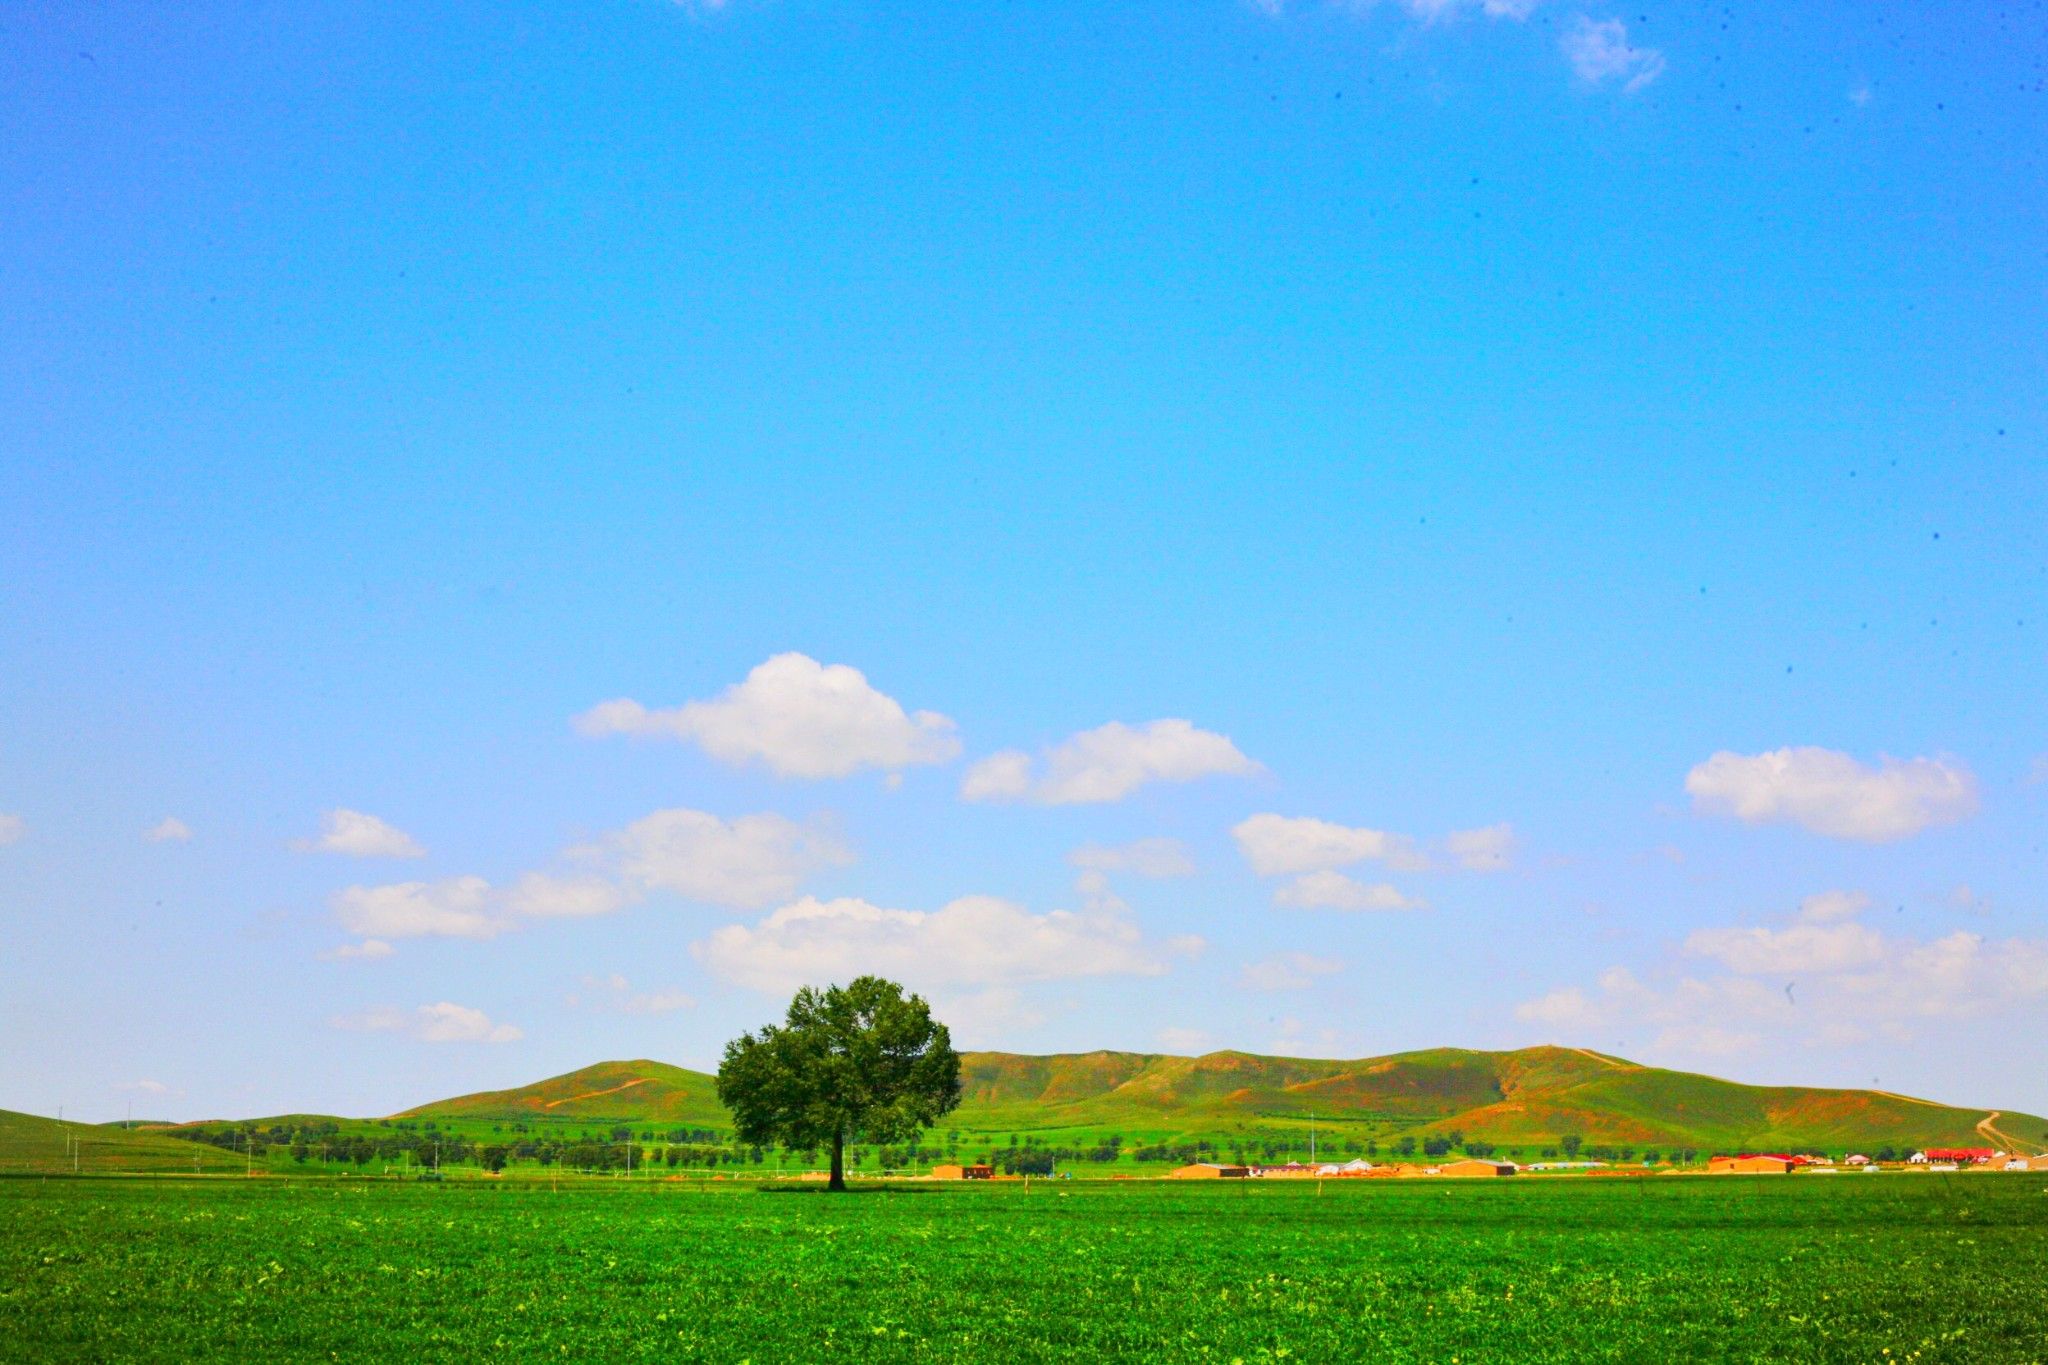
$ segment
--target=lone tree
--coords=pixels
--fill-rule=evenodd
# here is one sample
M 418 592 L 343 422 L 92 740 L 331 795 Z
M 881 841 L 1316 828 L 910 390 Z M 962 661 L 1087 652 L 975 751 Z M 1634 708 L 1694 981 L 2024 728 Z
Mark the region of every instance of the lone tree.
M 861 976 L 845 987 L 803 988 L 793 997 L 784 1023 L 740 1036 L 727 1044 L 717 1077 L 717 1095 L 734 1116 L 737 1137 L 753 1145 L 777 1141 L 791 1148 L 831 1147 L 830 1189 L 844 1191 L 844 1147 L 851 1138 L 878 1144 L 910 1141 L 960 1103 L 959 1062 L 946 1027 L 932 1019 L 926 1001 L 879 977 Z

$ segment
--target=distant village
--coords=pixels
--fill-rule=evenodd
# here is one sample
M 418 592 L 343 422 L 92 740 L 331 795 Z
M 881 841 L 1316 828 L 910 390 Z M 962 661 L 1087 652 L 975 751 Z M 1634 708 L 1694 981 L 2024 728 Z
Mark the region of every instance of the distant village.
M 1633 1165 L 1594 1160 L 1545 1160 L 1526 1164 L 1473 1156 L 1429 1164 L 1404 1162 L 1376 1163 L 1360 1158 L 1340 1163 L 1289 1162 L 1267 1165 L 1198 1161 L 1179 1166 L 1160 1178 L 1185 1180 L 1269 1179 L 1502 1178 L 1528 1173 L 1719 1175 L 1878 1173 L 1887 1170 L 1911 1173 L 1974 1171 L 2048 1172 L 2048 1154 L 2028 1155 L 1977 1147 L 1932 1147 L 1912 1153 L 1903 1160 L 1880 1161 L 1856 1152 L 1840 1156 L 1787 1153 L 1713 1154 L 1702 1168 L 1663 1164 Z M 929 1178 L 939 1180 L 991 1180 L 1008 1178 L 987 1163 L 933 1165 Z

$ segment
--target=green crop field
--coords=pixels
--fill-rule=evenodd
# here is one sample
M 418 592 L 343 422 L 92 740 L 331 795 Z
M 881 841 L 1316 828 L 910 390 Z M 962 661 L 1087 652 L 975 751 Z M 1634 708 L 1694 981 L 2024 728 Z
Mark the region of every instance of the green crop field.
M 1114 1181 L 876 1188 L 841 1196 L 739 1183 L 483 1182 L 18 1178 L 0 1181 L 0 1356 L 17 1359 L 658 1359 L 680 1361 L 881 1360 L 2032 1361 L 2048 1358 L 2048 1179 L 2030 1175 L 1533 1180 L 1483 1182 L 1266 1182 L 1220 1185 Z

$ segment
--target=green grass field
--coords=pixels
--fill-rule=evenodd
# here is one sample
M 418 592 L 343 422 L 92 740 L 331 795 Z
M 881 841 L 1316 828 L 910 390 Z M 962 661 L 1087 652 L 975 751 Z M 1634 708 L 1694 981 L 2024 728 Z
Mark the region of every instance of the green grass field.
M 791 1360 L 1587 1361 L 2033 1361 L 2048 1358 L 2048 1177 L 1885 1177 L 1499 1181 L 1210 1184 L 1083 1182 L 882 1188 L 840 1196 L 743 1184 L 415 1183 L 315 1180 L 15 1179 L 0 1181 L 0 1355 L 18 1359 L 285 1358 Z

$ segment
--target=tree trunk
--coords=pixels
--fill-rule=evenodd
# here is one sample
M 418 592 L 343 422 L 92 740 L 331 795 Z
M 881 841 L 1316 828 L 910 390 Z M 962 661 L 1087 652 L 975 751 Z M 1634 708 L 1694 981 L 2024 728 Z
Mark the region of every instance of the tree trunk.
M 843 1132 L 834 1131 L 832 1146 L 829 1190 L 845 1192 L 843 1149 L 844 1145 Z

